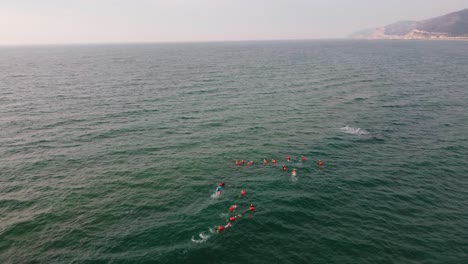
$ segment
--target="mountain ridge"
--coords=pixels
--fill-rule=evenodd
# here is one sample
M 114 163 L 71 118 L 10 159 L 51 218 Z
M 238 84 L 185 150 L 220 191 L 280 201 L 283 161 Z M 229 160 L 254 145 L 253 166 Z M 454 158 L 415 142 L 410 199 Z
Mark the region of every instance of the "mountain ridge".
M 382 27 L 366 29 L 354 33 L 349 37 L 357 39 L 468 39 L 468 9 L 465 9 L 440 16 L 419 21 L 413 21 L 405 20 L 396 22 Z

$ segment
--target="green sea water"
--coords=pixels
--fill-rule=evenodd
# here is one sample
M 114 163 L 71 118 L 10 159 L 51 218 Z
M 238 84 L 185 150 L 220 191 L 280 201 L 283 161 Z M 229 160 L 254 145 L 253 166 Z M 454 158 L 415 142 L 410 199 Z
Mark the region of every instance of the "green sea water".
M 0 49 L 0 263 L 468 263 L 468 42 L 445 41 L 279 41 L 215 43 L 4 47 Z M 213 231 L 230 216 L 228 209 L 234 203 L 240 204 L 235 213 L 243 214 L 230 228 L 220 233 Z M 218 181 L 225 181 L 226 186 L 221 196 L 213 196 Z M 251 167 L 234 165 L 235 160 L 254 161 Z M 263 159 L 277 159 L 277 165 L 262 165 Z M 255 213 L 246 213 L 250 202 L 255 204 Z M 291 177 L 291 168 L 298 168 L 297 177 Z M 240 189 L 245 189 L 247 195 L 240 197 Z M 317 164 L 319 159 L 325 162 L 321 169 Z M 282 172 L 281 164 L 287 165 L 287 172 Z

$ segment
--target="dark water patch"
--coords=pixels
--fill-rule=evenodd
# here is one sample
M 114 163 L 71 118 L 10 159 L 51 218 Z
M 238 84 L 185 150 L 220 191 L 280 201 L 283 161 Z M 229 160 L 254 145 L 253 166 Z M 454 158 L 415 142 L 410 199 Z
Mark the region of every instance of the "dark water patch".
M 180 119 L 185 120 L 187 120 L 200 119 L 200 118 L 188 116 L 184 116 L 180 117 Z
M 361 143 L 365 143 L 363 142 L 370 144 L 383 144 L 387 141 L 385 139 L 381 138 L 374 137 L 370 137 L 368 138 L 359 138 L 354 140 L 354 142 Z
M 203 124 L 202 128 L 203 127 L 220 127 L 224 126 L 224 124 L 219 122 L 210 122 L 212 123 L 207 123 Z
M 21 78 L 28 77 L 28 75 L 22 74 L 14 74 L 16 75 L 11 75 L 6 77 L 13 78 Z
M 352 100 L 357 101 L 363 101 L 368 100 L 368 98 L 358 97 L 357 97 Z

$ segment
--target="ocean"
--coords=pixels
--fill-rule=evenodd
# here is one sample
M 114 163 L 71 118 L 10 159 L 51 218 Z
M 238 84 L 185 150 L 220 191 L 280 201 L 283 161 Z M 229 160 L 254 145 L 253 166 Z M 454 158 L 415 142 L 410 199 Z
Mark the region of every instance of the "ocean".
M 0 263 L 357 263 L 468 263 L 468 41 L 365 41 L 323 40 L 319 41 L 284 41 L 38 46 L 0 47 Z M 215 230 L 236 213 L 242 216 L 221 233 Z M 226 183 L 221 196 L 213 195 L 220 180 Z M 236 160 L 253 161 L 252 165 L 235 165 Z M 233 214 L 227 210 L 232 204 L 239 204 Z M 255 204 L 255 212 L 248 212 L 250 203 Z M 297 176 L 290 176 L 293 168 L 297 168 Z

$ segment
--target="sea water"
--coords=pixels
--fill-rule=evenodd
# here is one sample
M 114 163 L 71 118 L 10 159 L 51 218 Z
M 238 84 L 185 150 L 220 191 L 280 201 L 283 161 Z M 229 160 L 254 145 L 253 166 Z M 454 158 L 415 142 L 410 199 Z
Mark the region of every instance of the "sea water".
M 0 47 L 0 258 L 3 263 L 466 263 L 468 254 L 468 42 L 444 41 L 279 41 L 261 42 Z M 234 202 L 240 206 L 234 211 L 243 215 L 226 230 L 218 234 L 216 227 L 227 223 L 228 209 Z M 227 184 L 220 196 L 212 196 L 219 181 Z M 243 159 L 254 164 L 235 166 L 235 161 Z M 250 203 L 255 203 L 255 213 L 247 212 Z M 297 177 L 291 176 L 292 168 L 297 168 Z M 240 189 L 245 189 L 247 195 L 240 197 Z

